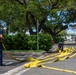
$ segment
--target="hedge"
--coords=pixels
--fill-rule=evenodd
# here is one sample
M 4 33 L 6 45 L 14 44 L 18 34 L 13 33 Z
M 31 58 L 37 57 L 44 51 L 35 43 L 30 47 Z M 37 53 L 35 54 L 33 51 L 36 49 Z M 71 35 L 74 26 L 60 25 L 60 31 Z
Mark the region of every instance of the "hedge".
M 4 43 L 7 50 L 37 50 L 37 35 L 28 35 L 21 33 L 17 33 L 19 34 L 11 35 L 4 34 Z M 52 39 L 50 35 L 48 34 L 39 34 L 38 36 L 39 46 L 39 50 L 45 50 L 48 51 L 51 47 L 52 49 Z

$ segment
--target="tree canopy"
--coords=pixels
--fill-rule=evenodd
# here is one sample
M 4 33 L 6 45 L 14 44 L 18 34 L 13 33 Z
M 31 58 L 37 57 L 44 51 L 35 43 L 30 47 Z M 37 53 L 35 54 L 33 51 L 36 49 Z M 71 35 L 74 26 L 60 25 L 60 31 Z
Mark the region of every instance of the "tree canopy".
M 61 24 L 65 23 L 64 22 L 64 21 L 63 17 L 62 20 L 58 15 L 57 17 L 57 12 L 59 11 L 63 11 L 67 13 L 68 14 L 64 14 L 68 16 L 66 17 L 65 18 L 65 19 L 67 23 L 71 21 L 74 21 L 74 23 L 76 18 L 75 16 L 76 10 L 75 6 L 76 8 L 76 4 L 75 0 L 0 0 L 0 20 L 2 20 L 6 22 L 7 24 L 7 32 L 8 34 L 8 30 L 12 32 L 17 32 L 15 31 L 19 32 L 17 31 L 22 32 L 27 32 L 25 31 L 29 30 L 29 33 L 32 34 L 37 34 L 37 25 L 38 27 L 38 31 L 39 33 L 42 29 L 46 31 L 46 29 L 49 29 L 47 25 L 44 24 L 46 24 L 50 25 L 52 27 L 56 28 L 54 31 L 55 32 L 56 30 L 56 33 L 54 35 L 62 30 L 66 29 L 68 27 Z M 55 24 L 51 24 L 54 23 L 49 21 L 47 23 L 47 20 L 49 16 L 51 17 L 55 17 L 57 19 L 55 20 L 56 22 Z M 54 14 L 50 16 L 50 13 L 53 12 Z M 58 28 L 57 30 L 56 25 Z M 70 14 L 71 16 L 71 17 L 69 16 Z M 51 21 L 53 21 L 52 19 Z

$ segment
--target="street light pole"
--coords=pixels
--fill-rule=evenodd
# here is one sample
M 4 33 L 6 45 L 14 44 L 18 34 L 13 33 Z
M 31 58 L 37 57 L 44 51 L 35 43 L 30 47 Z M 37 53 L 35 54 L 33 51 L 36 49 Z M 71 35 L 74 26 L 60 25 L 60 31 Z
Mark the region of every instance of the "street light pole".
M 76 29 L 74 29 L 75 39 L 75 45 L 76 43 L 76 36 L 75 31 Z

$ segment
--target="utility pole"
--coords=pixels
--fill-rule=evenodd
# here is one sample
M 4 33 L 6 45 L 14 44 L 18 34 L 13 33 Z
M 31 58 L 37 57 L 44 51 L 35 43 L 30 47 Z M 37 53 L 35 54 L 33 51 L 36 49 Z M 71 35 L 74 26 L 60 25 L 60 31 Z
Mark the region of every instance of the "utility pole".
M 37 21 L 37 50 L 39 50 L 39 34 L 38 36 L 39 30 L 38 31 L 39 26 L 38 19 Z

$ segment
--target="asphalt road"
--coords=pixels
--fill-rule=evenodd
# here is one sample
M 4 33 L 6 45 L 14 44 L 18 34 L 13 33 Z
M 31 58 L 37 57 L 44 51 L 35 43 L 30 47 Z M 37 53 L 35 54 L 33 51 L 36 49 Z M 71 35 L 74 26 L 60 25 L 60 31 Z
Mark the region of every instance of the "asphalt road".
M 15 68 L 20 66 L 24 64 L 25 63 L 27 63 L 27 61 L 23 62 L 19 62 L 14 60 L 7 55 L 5 51 L 3 54 L 3 64 L 5 65 L 1 66 L 0 67 L 0 75 L 5 73 L 13 69 L 15 69 Z M 36 57 L 36 58 L 42 55 L 42 53 L 37 52 L 39 53 L 34 52 L 30 53 L 32 52 L 27 53 L 29 52 L 24 52 L 22 53 L 11 53 L 12 55 L 18 58 L 22 59 L 23 58 L 32 57 Z M 45 54 L 45 53 L 44 52 L 44 54 Z M 8 73 L 8 75 L 9 75 L 9 74 Z
M 40 67 L 36 67 L 38 68 L 33 68 L 27 69 L 23 68 L 26 69 L 22 71 L 22 74 L 18 73 L 17 75 L 19 74 L 20 75 L 75 75 L 72 73 L 65 72 L 54 70 L 48 69 Z M 71 70 L 75 71 L 76 73 L 76 57 L 75 57 L 62 61 L 57 62 L 50 64 L 46 64 L 45 66 L 53 67 L 62 69 Z
M 4 63 L 8 65 L 4 66 L 0 66 L 0 75 L 5 75 L 5 72 L 6 74 L 7 75 L 75 75 L 73 73 L 61 72 L 62 71 L 52 70 L 40 67 L 32 68 L 24 68 L 24 66 L 25 62 L 20 63 L 22 62 L 17 62 L 13 60 L 8 57 L 7 58 L 5 54 L 4 59 L 5 57 L 4 62 Z M 44 65 L 46 66 L 53 67 L 62 69 L 66 69 L 76 71 L 76 56 L 75 57 L 62 61 L 56 62 L 49 64 Z M 68 45 L 68 44 L 63 47 L 75 47 L 76 49 L 76 45 L 74 44 Z M 8 73 L 7 74 L 8 71 L 11 72 L 11 70 L 17 70 L 17 72 L 12 74 Z M 34 56 L 39 57 L 41 55 L 43 54 L 37 54 L 39 55 L 35 54 Z M 16 67 L 21 67 L 22 64 L 22 68 L 19 70 L 16 69 Z M 8 63 L 10 60 L 10 64 Z M 25 57 L 24 54 L 23 57 Z M 49 54 L 51 54 L 50 52 Z M 47 55 L 46 53 L 45 55 Z M 32 56 L 31 54 L 30 56 Z M 57 46 L 57 45 L 56 44 L 56 46 Z M 22 55 L 21 54 L 21 56 L 22 56 Z M 12 63 L 11 64 L 11 62 L 12 62 Z M 26 63 L 27 63 L 27 62 L 26 61 Z

